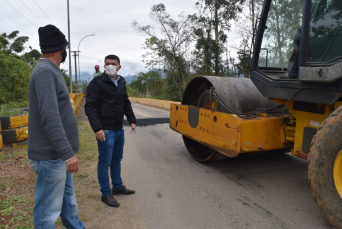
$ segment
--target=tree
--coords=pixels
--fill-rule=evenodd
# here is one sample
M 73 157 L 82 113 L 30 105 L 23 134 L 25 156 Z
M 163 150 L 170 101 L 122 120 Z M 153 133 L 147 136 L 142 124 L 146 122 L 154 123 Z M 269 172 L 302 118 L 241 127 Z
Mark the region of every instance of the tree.
M 68 75 L 67 74 L 68 71 L 64 69 L 60 69 L 60 71 L 64 79 L 66 84 L 69 91 L 70 94 L 70 79 Z M 74 82 L 72 85 L 72 91 L 74 92 L 76 91 L 76 87 Z
M 1 34 L 0 37 L 0 48 L 3 52 L 4 53 L 10 56 L 12 56 L 18 59 L 21 59 L 32 67 L 34 67 L 37 62 L 41 56 L 40 52 L 38 50 L 34 49 L 33 50 L 31 46 L 29 46 L 30 51 L 29 52 L 23 53 L 24 52 L 25 48 L 25 43 L 29 41 L 29 37 L 25 36 L 18 36 L 19 32 L 20 31 L 16 30 L 7 35 L 6 33 Z M 20 55 L 22 53 L 24 54 Z
M 26 36 L 18 36 L 19 32 L 16 30 L 9 34 L 3 33 L 0 36 L 0 104 L 6 103 L 17 102 L 23 102 L 28 100 L 29 82 L 30 76 L 35 65 L 40 57 L 40 52 L 30 47 L 30 52 L 24 53 L 25 47 L 25 43 L 30 39 Z
M 214 60 L 214 69 L 215 75 L 219 75 L 223 74 L 223 66 L 222 62 L 221 55 L 224 51 L 223 45 L 227 40 L 227 35 L 224 33 L 230 31 L 231 25 L 230 21 L 236 19 L 238 13 L 242 10 L 241 6 L 244 0 L 202 0 L 196 3 L 196 8 L 198 9 L 198 13 L 193 15 L 192 18 L 193 20 L 197 21 L 197 26 L 195 34 L 198 36 L 196 49 L 201 49 L 194 55 L 202 53 L 204 55 L 204 59 L 208 61 L 209 58 Z M 214 38 L 215 44 L 212 42 L 211 33 L 214 32 Z M 204 67 L 208 70 L 208 65 Z
M 23 61 L 12 56 L 8 56 L 5 52 L 0 50 L 0 104 L 8 103 L 16 101 L 18 102 L 23 101 L 27 101 L 28 97 L 30 76 L 33 69 Z
M 196 42 L 195 49 L 192 53 L 193 55 L 193 68 L 197 75 L 201 74 L 208 75 L 222 75 L 222 63 L 220 55 L 221 55 L 223 51 L 221 47 L 212 37 L 212 29 L 209 23 L 208 26 L 208 19 L 202 15 L 193 14 L 191 17 L 194 22 L 194 26 L 193 31 L 196 38 Z M 226 37 L 222 35 L 222 41 L 225 42 Z
M 146 93 L 147 85 L 146 87 L 147 81 L 147 75 L 142 72 L 138 73 L 140 74 L 134 76 L 134 80 L 132 80 L 130 86 L 133 91 L 137 94 L 138 97 L 146 97 Z
M 78 82 L 78 86 L 79 92 L 82 92 L 86 90 L 89 84 L 90 83 L 86 80 L 79 80 Z
M 236 25 L 238 29 L 237 32 L 240 34 L 242 43 L 246 43 L 243 40 L 247 38 L 250 42 L 254 35 L 256 35 L 256 24 L 257 18 L 259 18 L 261 13 L 263 0 L 246 0 L 244 5 L 243 8 L 244 10 L 238 15 L 238 19 L 239 19 L 235 25 Z M 253 42 L 251 47 L 252 51 L 254 47 L 254 43 Z
M 238 76 L 242 75 L 241 74 L 246 78 L 250 77 L 249 76 L 250 68 L 250 62 L 249 41 L 248 36 L 247 38 L 243 38 L 243 40 L 241 43 L 240 49 L 237 51 L 239 63 L 235 65 L 238 71 Z
M 147 93 L 152 98 L 157 98 L 162 99 L 163 97 L 163 86 L 164 82 L 162 78 L 161 79 L 161 74 L 160 70 L 152 70 L 145 73 L 141 72 L 137 75 L 134 76 L 134 80 L 131 81 L 129 92 L 131 96 L 147 97 Z
M 156 98 L 160 98 L 160 97 L 162 94 L 162 88 L 163 82 L 161 78 L 161 74 L 160 71 L 156 70 L 153 70 L 146 73 L 147 81 L 147 86 L 151 97 Z
M 40 58 L 41 58 L 42 55 L 41 54 L 38 50 L 34 49 L 33 50 L 31 46 L 29 46 L 30 50 L 29 52 L 24 53 L 21 57 L 21 59 L 27 63 L 32 67 L 36 67 L 35 66 Z
M 239 62 L 235 65 L 238 71 L 238 75 L 242 74 L 246 77 L 249 77 L 249 71 L 250 63 L 252 52 L 251 52 L 254 48 L 254 41 L 252 41 L 253 37 L 255 38 L 256 32 L 256 22 L 261 12 L 262 8 L 262 0 L 247 0 L 244 5 L 244 9 L 240 15 L 238 15 L 238 22 L 236 23 L 237 31 L 240 35 L 241 40 L 240 45 L 237 52 L 238 56 L 237 58 Z M 249 24 L 251 26 L 245 26 Z
M 209 26 L 213 28 L 215 33 L 215 39 L 216 43 L 219 43 L 219 37 L 223 35 L 225 31 L 230 31 L 231 25 L 230 21 L 236 19 L 238 13 L 242 11 L 242 5 L 245 0 L 202 0 L 196 3 L 197 8 L 204 14 L 207 19 Z
M 168 73 L 173 73 L 167 77 L 171 77 L 176 78 L 175 82 L 179 85 L 181 95 L 185 87 L 190 80 L 190 60 L 189 56 L 190 45 L 193 41 L 192 24 L 192 20 L 182 13 L 178 16 L 178 20 L 173 20 L 167 12 L 163 3 L 151 7 L 150 18 L 154 21 L 156 25 L 139 26 L 135 20 L 132 25 L 137 31 L 139 33 L 148 37 L 145 42 L 144 49 L 149 50 L 143 57 L 146 64 L 149 69 L 157 68 L 161 65 L 168 70 Z M 161 33 L 161 37 L 157 35 L 155 31 L 157 28 Z
M 287 60 L 290 56 L 293 49 L 292 42 L 293 44 L 293 35 L 296 29 L 301 27 L 302 13 L 302 1 L 294 0 L 273 0 L 270 9 L 268 16 L 267 23 L 267 30 L 265 30 L 263 44 L 263 48 L 268 50 L 268 62 L 270 66 L 277 67 L 287 67 Z
M 135 92 L 137 91 L 133 89 L 131 85 L 127 85 L 126 88 L 127 93 L 129 97 L 138 97 L 139 96 L 137 92 Z
M 21 53 L 25 49 L 24 45 L 29 39 L 29 37 L 25 36 L 18 36 L 19 31 L 17 30 L 15 31 L 14 31 L 8 35 L 5 33 L 1 34 L 0 38 L 0 42 L 2 45 L 2 50 L 9 55 L 15 55 Z M 12 41 L 12 43 L 9 42 Z

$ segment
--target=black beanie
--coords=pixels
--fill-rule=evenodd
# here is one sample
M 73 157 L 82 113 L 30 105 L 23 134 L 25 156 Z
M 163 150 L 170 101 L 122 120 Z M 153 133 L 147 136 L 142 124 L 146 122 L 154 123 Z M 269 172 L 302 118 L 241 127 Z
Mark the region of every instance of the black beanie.
M 44 54 L 54 52 L 61 50 L 63 50 L 68 44 L 64 34 L 56 27 L 53 25 L 47 25 L 43 27 L 40 27 L 38 30 L 39 37 L 41 52 Z

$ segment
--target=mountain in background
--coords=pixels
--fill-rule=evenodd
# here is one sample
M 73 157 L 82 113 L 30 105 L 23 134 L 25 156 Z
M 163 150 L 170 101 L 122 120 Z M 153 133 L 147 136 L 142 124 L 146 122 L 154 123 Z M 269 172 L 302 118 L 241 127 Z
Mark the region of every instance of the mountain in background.
M 84 80 L 85 80 L 89 82 L 94 78 L 93 75 L 87 72 L 81 72 L 81 78 L 79 79 Z M 75 75 L 73 75 L 73 81 L 75 79 Z
M 93 75 L 87 72 L 81 72 L 81 76 L 80 80 L 85 80 L 89 82 L 94 78 Z M 123 77 L 125 78 L 128 85 L 131 84 L 131 81 L 134 80 L 135 75 L 127 74 L 129 75 L 124 75 Z M 161 70 L 157 69 L 153 69 L 147 72 L 154 71 L 158 71 L 162 72 L 161 75 L 162 73 L 162 78 L 165 78 L 166 76 Z M 75 75 L 73 75 L 73 80 L 75 79 Z
M 87 72 L 81 72 L 81 80 L 85 80 L 89 82 L 94 78 L 93 75 Z M 134 76 L 130 74 L 129 74 L 125 76 L 122 76 L 126 79 L 127 83 L 128 84 L 132 83 L 131 82 L 134 78 Z M 75 79 L 75 75 L 73 75 L 73 80 Z
M 132 80 L 134 80 L 134 76 L 130 74 L 127 75 L 122 77 L 126 78 L 125 79 L 127 83 L 127 85 L 130 85 Z

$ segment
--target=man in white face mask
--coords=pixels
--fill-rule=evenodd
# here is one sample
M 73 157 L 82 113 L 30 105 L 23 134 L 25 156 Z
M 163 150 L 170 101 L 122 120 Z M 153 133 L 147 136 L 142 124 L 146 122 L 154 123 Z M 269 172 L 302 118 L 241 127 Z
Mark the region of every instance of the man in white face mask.
M 101 189 L 102 194 L 101 201 L 112 207 L 118 207 L 119 203 L 114 199 L 112 195 L 117 195 L 121 194 L 126 195 L 134 194 L 136 191 L 127 189 L 123 184 L 121 177 L 121 162 L 123 155 L 124 140 L 123 120 L 124 114 L 132 127 L 131 134 L 136 132 L 136 120 L 126 90 L 126 82 L 124 78 L 116 73 L 121 69 L 120 58 L 115 55 L 109 55 L 105 58 L 104 73 L 94 78 L 90 83 L 87 89 L 85 112 L 88 117 L 91 126 L 96 136 L 99 151 L 98 174 L 98 179 Z M 111 189 L 109 180 L 108 169 L 110 167 L 110 174 L 112 182 L 112 189 Z
M 117 75 L 117 73 L 121 68 L 121 66 L 116 59 L 106 59 L 105 62 L 104 68 L 107 75 L 113 79 L 113 81 L 116 85 L 117 87 L 117 80 L 121 77 Z

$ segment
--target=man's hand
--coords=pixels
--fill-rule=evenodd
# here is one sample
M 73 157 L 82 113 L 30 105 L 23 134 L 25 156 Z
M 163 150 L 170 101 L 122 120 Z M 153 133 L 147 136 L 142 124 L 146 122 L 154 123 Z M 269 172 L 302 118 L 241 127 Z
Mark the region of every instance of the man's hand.
M 65 162 L 66 164 L 66 172 L 77 173 L 79 169 L 79 165 L 78 160 L 76 156 L 73 156 L 73 157 L 69 159 L 69 160 Z
M 131 135 L 134 131 L 134 134 L 136 134 L 136 124 L 132 123 L 131 125 L 132 129 L 130 133 Z
M 105 134 L 103 130 L 101 130 L 95 133 L 97 139 L 101 141 L 105 141 Z

